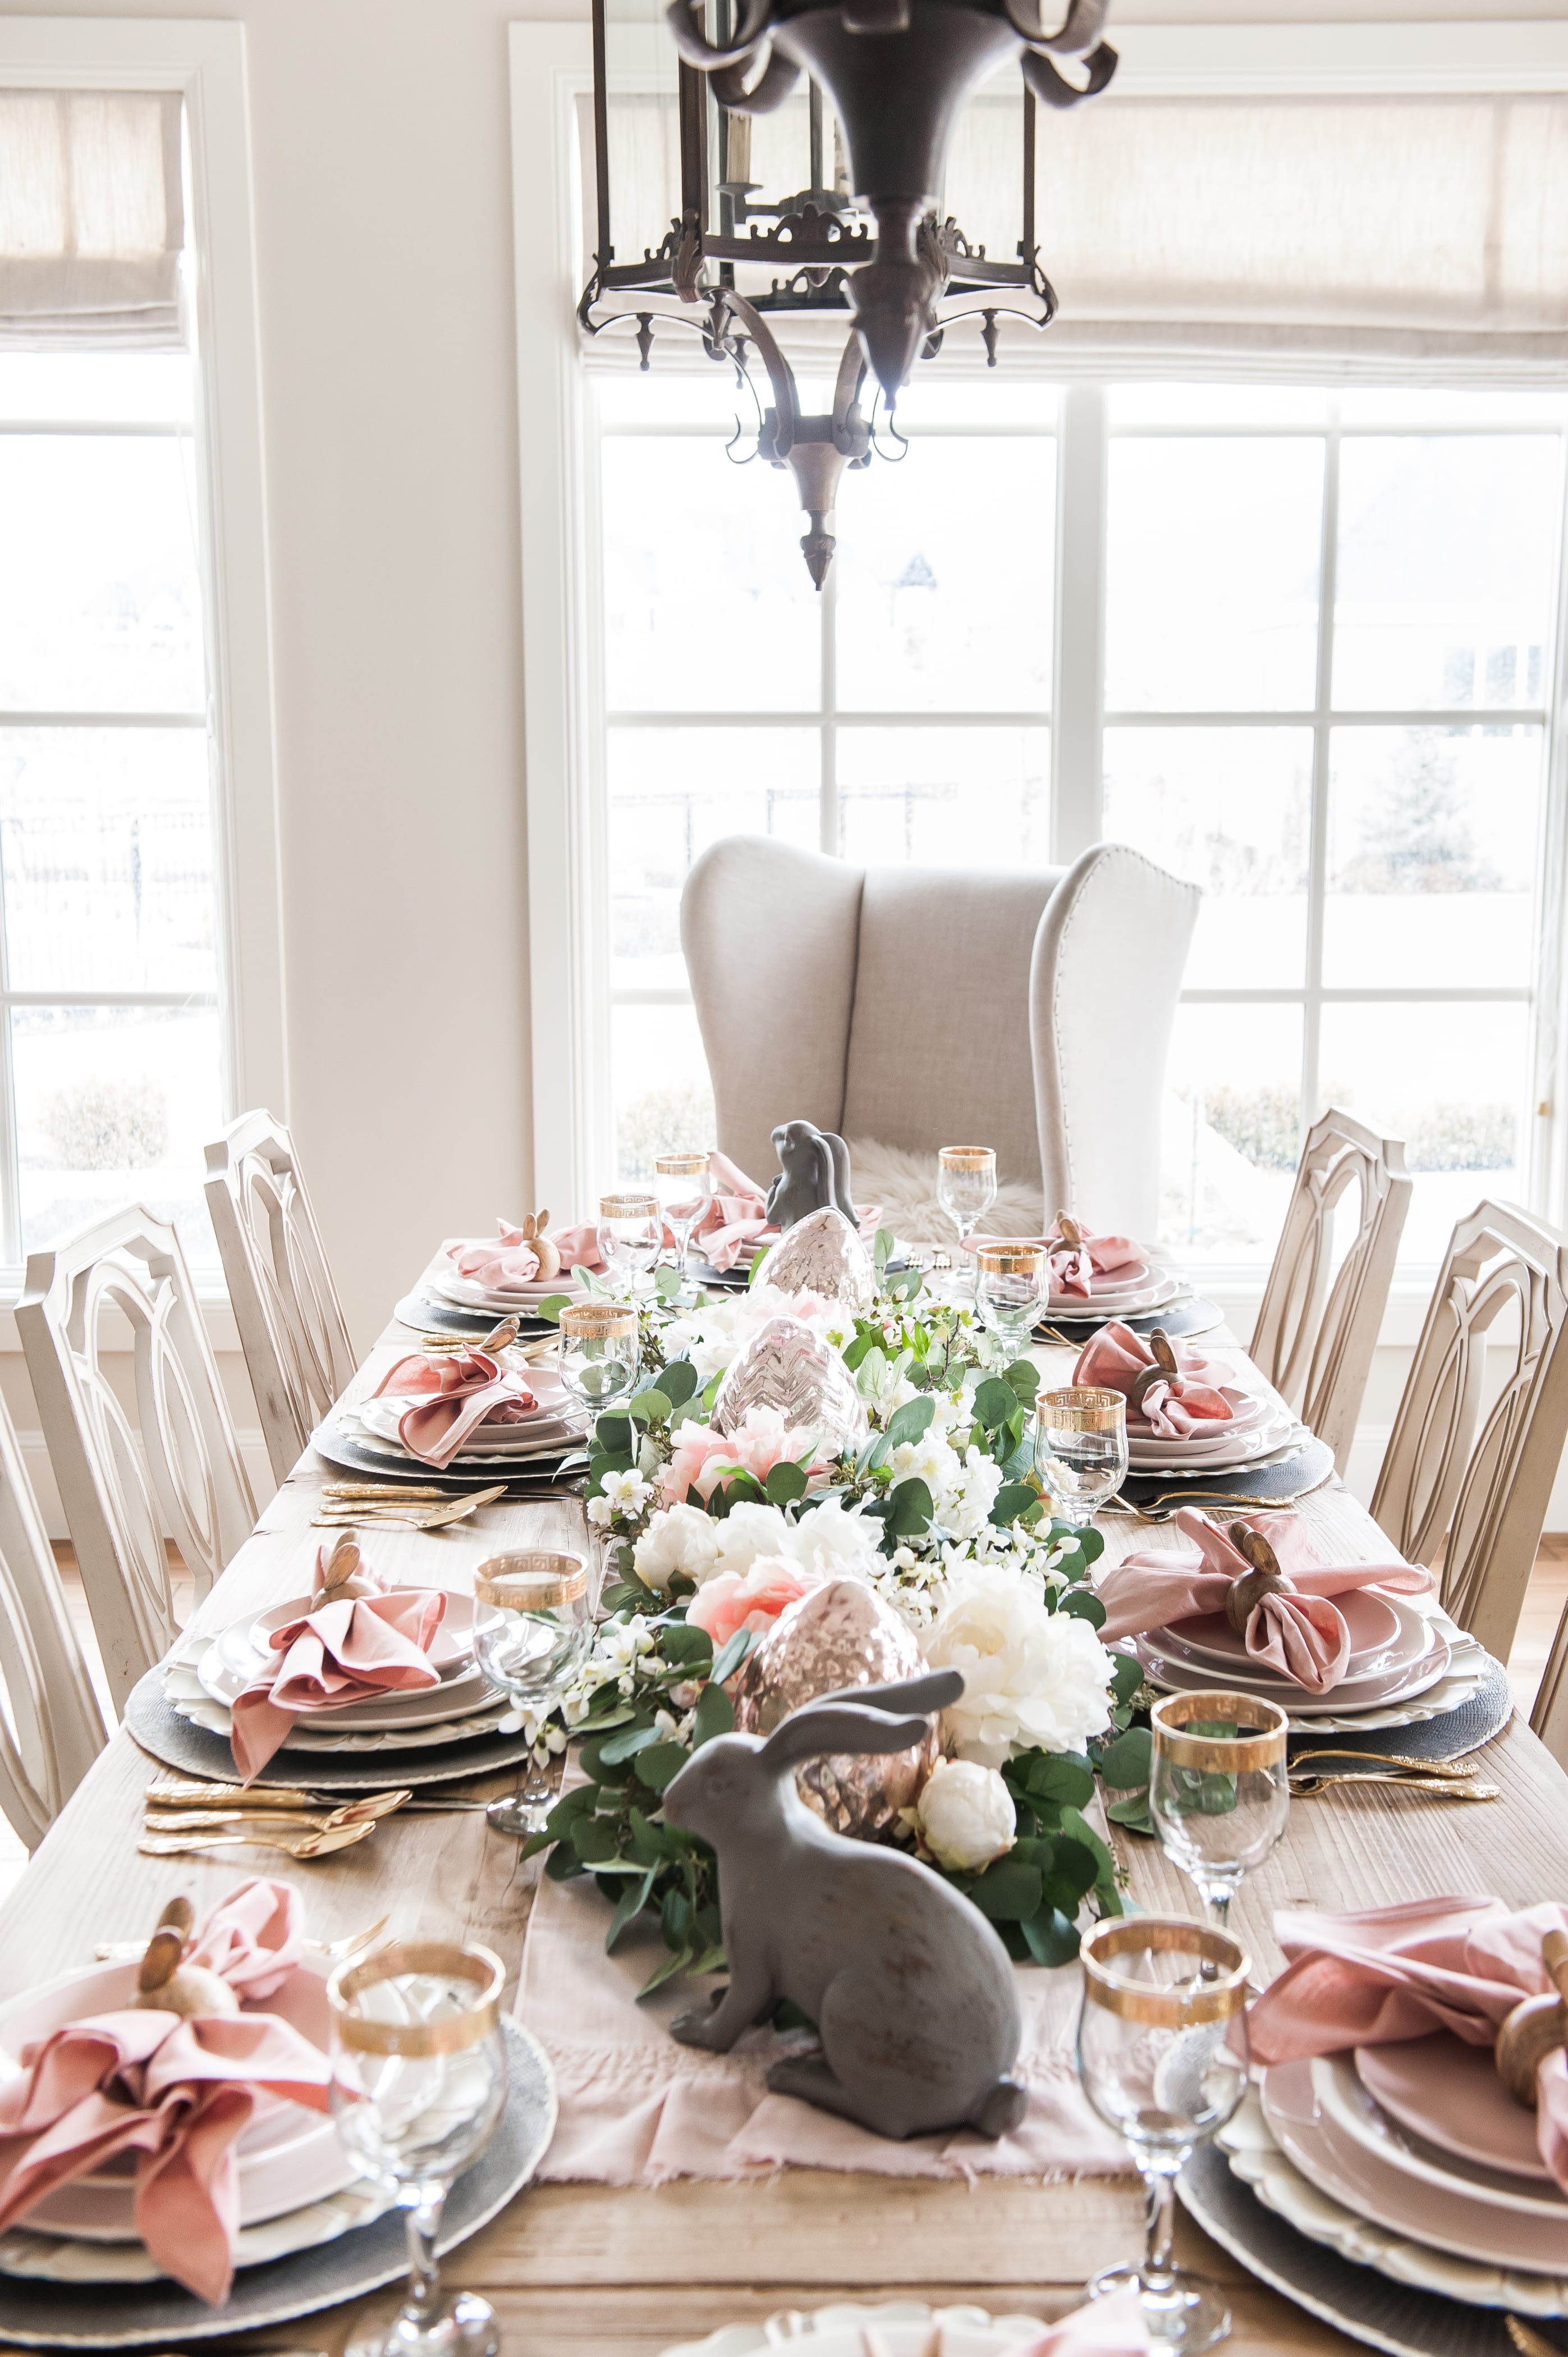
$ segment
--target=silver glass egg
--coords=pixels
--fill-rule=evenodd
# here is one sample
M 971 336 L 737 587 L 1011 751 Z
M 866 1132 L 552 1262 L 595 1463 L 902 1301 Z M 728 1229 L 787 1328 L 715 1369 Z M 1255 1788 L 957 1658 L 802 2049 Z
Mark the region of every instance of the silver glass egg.
M 778 1409 L 789 1426 L 815 1439 L 820 1451 L 835 1456 L 864 1439 L 867 1427 L 866 1415 L 853 1378 L 837 1351 L 803 1321 L 786 1314 L 768 1318 L 741 1349 L 724 1376 L 715 1398 L 712 1422 L 722 1434 L 734 1435 L 754 1406 Z
M 856 1231 L 835 1207 L 828 1205 L 812 1211 L 790 1227 L 768 1254 L 763 1267 L 764 1280 L 785 1294 L 811 1290 L 824 1299 L 839 1301 L 859 1315 L 868 1308 L 875 1293 L 872 1261 Z

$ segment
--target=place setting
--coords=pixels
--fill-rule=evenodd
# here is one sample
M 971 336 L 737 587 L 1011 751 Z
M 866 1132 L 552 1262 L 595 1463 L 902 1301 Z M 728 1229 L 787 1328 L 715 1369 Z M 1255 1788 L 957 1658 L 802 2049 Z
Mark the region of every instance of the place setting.
M 995 1238 L 977 1234 L 978 1224 L 999 1192 L 995 1157 L 990 1147 L 943 1148 L 939 1157 L 939 1200 L 954 1224 L 961 1252 L 972 1256 L 995 1246 L 1038 1250 L 1041 1284 L 1033 1340 L 1079 1346 L 1108 1322 L 1122 1321 L 1136 1332 L 1148 1332 L 1156 1321 L 1169 1336 L 1204 1332 L 1223 1322 L 1219 1306 L 1201 1297 L 1166 1254 L 1122 1235 L 1096 1232 L 1068 1211 L 1059 1209 L 1047 1232 L 1034 1237 Z

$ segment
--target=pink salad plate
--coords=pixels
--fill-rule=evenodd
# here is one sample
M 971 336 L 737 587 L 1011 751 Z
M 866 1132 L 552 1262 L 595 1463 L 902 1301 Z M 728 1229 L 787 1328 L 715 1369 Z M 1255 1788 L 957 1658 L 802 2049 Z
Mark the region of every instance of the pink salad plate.
M 447 1589 L 446 1613 L 428 1651 L 431 1663 L 445 1675 L 471 1658 L 475 1600 L 470 1594 Z M 248 1624 L 249 1643 L 254 1652 L 265 1654 L 271 1633 L 308 1614 L 313 1606 L 310 1597 L 299 1597 L 270 1609 Z
M 357 2172 L 330 2116 L 279 2097 L 260 2094 L 250 2124 L 237 2145 L 241 2226 L 259 2224 L 338 2193 L 356 2179 Z M 135 1991 L 137 1964 L 118 1964 L 67 1974 L 0 2007 L 0 2070 L 18 2068 L 21 2050 L 67 2022 L 129 2007 Z M 91 2174 L 57 2189 L 16 2223 L 41 2233 L 91 2242 L 138 2242 L 134 2219 L 135 2155 L 124 2154 Z M 330 2039 L 325 1980 L 330 1966 L 324 1961 L 301 1963 L 272 1998 L 244 2010 L 278 2014 L 325 2052 Z
M 1294 1681 L 1273 1672 L 1227 1668 L 1223 1682 L 1240 1694 L 1278 1702 L 1295 1717 L 1349 1713 L 1412 1699 L 1441 1682 L 1448 1672 L 1452 1651 L 1445 1637 L 1434 1628 L 1432 1646 L 1426 1655 L 1415 1663 L 1374 1676 L 1342 1679 L 1326 1694 L 1315 1694 Z M 1157 1635 L 1134 1640 L 1138 1656 L 1154 1682 L 1178 1692 L 1202 1692 L 1216 1685 L 1217 1665 L 1188 1662 L 1164 1650 Z
M 536 1278 L 513 1284 L 489 1286 L 448 1269 L 440 1271 L 430 1281 L 442 1297 L 462 1307 L 496 1309 L 499 1313 L 530 1308 L 547 1298 L 583 1290 L 576 1271 L 564 1269 L 551 1278 Z
M 1472 2047 L 1444 2030 L 1424 2039 L 1357 2049 L 1354 2059 L 1355 2072 L 1362 2087 L 1391 2118 L 1433 2147 L 1479 2167 L 1550 2185 L 1553 2182 L 1537 2146 L 1536 2115 L 1515 2103 L 1498 2076 L 1490 2049 Z
M 1420 1658 L 1427 1647 L 1426 1625 L 1416 1613 L 1401 1614 L 1392 1600 L 1373 1587 L 1351 1591 L 1333 1599 L 1345 1620 L 1351 1640 L 1348 1674 L 1374 1674 Z M 1153 1633 L 1160 1640 L 1176 1640 L 1184 1657 L 1245 1668 L 1252 1666 L 1244 1636 L 1234 1629 L 1221 1612 L 1181 1619 Z
M 544 1452 L 553 1448 L 557 1454 L 580 1438 L 585 1428 L 585 1418 L 570 1418 L 552 1411 L 542 1411 L 521 1419 L 482 1423 L 467 1435 L 458 1452 L 460 1459 L 482 1456 L 510 1458 Z M 400 1420 L 414 1403 L 407 1397 L 396 1395 L 363 1401 L 355 1412 L 365 1430 L 377 1439 L 394 1444 L 413 1461 L 420 1461 L 401 1443 Z
M 1134 1292 L 1147 1286 L 1155 1275 L 1149 1260 L 1144 1257 L 1112 1272 L 1094 1272 L 1089 1278 L 1089 1298 L 1092 1300 Z M 1082 1300 L 1085 1297 L 1075 1288 L 1058 1287 L 1053 1283 L 1049 1290 L 1052 1302 Z
M 1356 2214 L 1437 2250 L 1493 2266 L 1558 2276 L 1568 2272 L 1568 2208 L 1560 2221 L 1478 2201 L 1473 2186 L 1456 2178 L 1450 2188 L 1416 2179 L 1349 2136 L 1329 2115 L 1315 2093 L 1313 2062 L 1304 2060 L 1269 2067 L 1262 2080 L 1262 2104 L 1268 2125 L 1284 2155 L 1307 2180 Z

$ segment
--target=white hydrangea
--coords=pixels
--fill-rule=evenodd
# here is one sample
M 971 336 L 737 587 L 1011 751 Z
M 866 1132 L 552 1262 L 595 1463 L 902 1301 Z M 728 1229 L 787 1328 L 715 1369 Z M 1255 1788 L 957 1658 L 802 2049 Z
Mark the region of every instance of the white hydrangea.
M 974 1444 L 969 1447 L 944 1492 L 943 1511 L 939 1517 L 944 1527 L 958 1538 L 977 1539 L 989 1529 L 989 1516 L 1004 1481 L 1003 1470 L 990 1455 Z
M 953 1871 L 977 1872 L 1008 1851 L 1016 1838 L 1016 1817 L 1014 1801 L 999 1772 L 973 1761 L 939 1760 L 921 1792 L 915 1814 L 922 1843 L 940 1865 Z
M 646 1531 L 635 1542 L 632 1563 L 639 1577 L 658 1593 L 666 1591 L 677 1572 L 690 1577 L 699 1584 L 717 1567 L 717 1526 L 704 1512 L 688 1504 L 678 1504 L 654 1515 Z
M 935 1506 L 957 1483 L 961 1470 L 960 1459 L 944 1437 L 937 1433 L 934 1423 L 918 1440 L 897 1444 L 890 1453 L 889 1465 L 895 1484 L 907 1479 L 918 1479 L 927 1482 Z
M 924 1642 L 929 1666 L 957 1669 L 965 1678 L 965 1695 L 944 1716 L 944 1735 L 961 1758 L 997 1769 L 1015 1752 L 1037 1748 L 1051 1751 L 1081 1750 L 1089 1738 L 1109 1728 L 1112 1659 L 1087 1620 L 1047 1610 L 1037 1582 L 1002 1564 L 976 1562 L 960 1569 Z

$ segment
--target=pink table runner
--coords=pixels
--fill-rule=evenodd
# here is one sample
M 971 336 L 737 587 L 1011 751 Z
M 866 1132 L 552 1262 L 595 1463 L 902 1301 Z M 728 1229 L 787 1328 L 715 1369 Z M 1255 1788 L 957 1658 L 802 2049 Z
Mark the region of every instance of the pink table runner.
M 766 2173 L 782 2165 L 902 2177 L 961 2178 L 993 2174 L 1049 2179 L 1126 2170 L 1126 2148 L 1092 2115 L 1078 2085 L 1072 2055 L 1080 1984 L 1077 1968 L 1017 1970 L 1025 2031 L 1018 2067 L 1030 2090 L 1029 2110 L 1019 2132 L 993 2144 L 969 2131 L 893 2143 L 766 2087 L 765 2070 L 802 2040 L 756 2029 L 728 2055 L 714 2056 L 680 2045 L 669 2036 L 668 2022 L 704 1999 L 715 1980 L 682 1977 L 638 2005 L 635 1994 L 667 1953 L 656 1927 L 630 1926 L 610 1956 L 603 1949 L 611 1910 L 587 1881 L 559 1885 L 542 1877 L 529 1923 L 518 2009 L 521 2019 L 545 2048 L 556 2074 L 559 2106 L 557 2130 L 539 2173 L 542 2179 L 647 2186 L 681 2177 L 729 2179 Z

